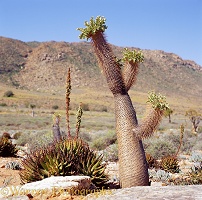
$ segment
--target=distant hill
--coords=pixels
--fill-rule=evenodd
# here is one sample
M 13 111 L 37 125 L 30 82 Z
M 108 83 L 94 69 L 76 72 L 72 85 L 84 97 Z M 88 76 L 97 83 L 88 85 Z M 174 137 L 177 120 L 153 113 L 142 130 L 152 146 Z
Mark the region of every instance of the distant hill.
M 72 85 L 75 87 L 87 87 L 98 90 L 108 90 L 106 82 L 99 69 L 97 61 L 90 43 L 86 42 L 73 43 L 52 41 L 48 42 L 28 42 L 26 43 L 18 40 L 0 37 L 0 82 L 15 87 L 33 91 L 49 91 L 57 93 L 62 89 L 63 91 L 66 78 L 67 71 L 70 66 L 72 73 Z M 168 53 L 160 50 L 142 50 L 146 60 L 140 66 L 137 82 L 137 84 L 132 88 L 137 91 L 146 92 L 153 90 L 160 92 L 165 95 L 183 97 L 183 98 L 202 99 L 202 67 L 198 65 L 193 61 L 188 60 L 184 60 L 177 55 L 172 53 Z M 112 45 L 112 49 L 117 57 L 121 57 L 122 47 Z

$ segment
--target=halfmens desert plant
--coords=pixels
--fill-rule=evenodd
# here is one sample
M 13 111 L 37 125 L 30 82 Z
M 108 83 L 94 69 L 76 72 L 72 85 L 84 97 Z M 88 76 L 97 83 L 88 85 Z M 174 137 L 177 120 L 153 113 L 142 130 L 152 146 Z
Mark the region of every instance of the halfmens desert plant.
M 54 113 L 53 116 L 53 122 L 52 129 L 54 140 L 58 140 L 62 139 L 61 133 L 60 130 L 60 123 L 61 115 L 58 113 Z
M 110 89 L 114 97 L 115 107 L 116 129 L 118 145 L 119 156 L 119 163 L 120 183 L 122 188 L 137 186 L 149 185 L 148 167 L 142 142 L 142 139 L 151 136 L 158 125 L 163 115 L 164 110 L 168 108 L 168 105 L 163 97 L 152 93 L 149 98 L 149 100 L 152 104 L 152 108 L 149 114 L 144 119 L 140 125 L 138 123 L 136 112 L 131 101 L 128 91 L 135 83 L 139 67 L 139 63 L 143 62 L 144 58 L 142 52 L 130 51 L 127 48 L 123 53 L 123 69 L 121 66 L 119 61 L 113 53 L 111 47 L 107 42 L 104 33 L 107 28 L 105 24 L 106 20 L 104 17 L 99 16 L 95 19 L 92 17 L 89 22 L 85 21 L 85 28 L 78 28 L 77 30 L 81 31 L 80 38 L 90 40 L 99 63 L 99 65 L 107 81 L 109 89 Z

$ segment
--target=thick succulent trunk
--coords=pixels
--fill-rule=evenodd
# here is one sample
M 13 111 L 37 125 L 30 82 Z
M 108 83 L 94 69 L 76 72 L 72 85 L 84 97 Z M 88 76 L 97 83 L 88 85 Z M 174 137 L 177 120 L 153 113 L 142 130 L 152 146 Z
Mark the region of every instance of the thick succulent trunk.
M 148 169 L 142 142 L 136 135 L 133 130 L 138 124 L 135 111 L 130 98 L 127 92 L 131 85 L 133 81 L 129 80 L 125 75 L 124 81 L 123 79 L 120 67 L 116 61 L 110 47 L 106 41 L 104 37 L 102 32 L 98 32 L 92 36 L 92 42 L 94 49 L 99 61 L 101 69 L 105 75 L 109 88 L 114 95 L 115 103 L 116 129 L 118 141 L 119 159 L 119 167 L 121 186 L 124 188 L 128 187 L 148 185 L 149 183 L 148 173 Z M 135 69 L 135 75 L 137 70 Z M 135 78 L 132 76 L 133 80 Z
M 124 95 L 114 95 L 115 101 L 116 126 L 117 137 L 118 141 L 119 157 L 119 170 L 121 183 L 121 187 L 125 188 L 128 187 L 138 186 L 149 185 L 148 169 L 145 154 L 141 140 L 137 138 L 132 130 L 137 125 L 137 121 L 136 114 L 134 109 L 130 98 L 128 94 Z

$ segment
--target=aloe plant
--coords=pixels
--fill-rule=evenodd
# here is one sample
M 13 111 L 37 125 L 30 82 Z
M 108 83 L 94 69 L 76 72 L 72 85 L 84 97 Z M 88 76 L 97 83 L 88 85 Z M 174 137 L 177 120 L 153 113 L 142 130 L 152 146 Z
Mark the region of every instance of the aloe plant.
M 17 149 L 15 144 L 12 144 L 12 141 L 6 137 L 2 137 L 1 139 L 0 137 L 0 157 L 15 157 L 17 153 L 18 149 Z
M 54 141 L 54 143 L 36 150 L 27 155 L 27 157 L 22 162 L 23 171 L 21 169 L 20 176 L 23 183 L 37 181 L 52 176 L 61 176 L 82 175 L 86 175 L 91 177 L 91 181 L 97 186 L 103 186 L 107 182 L 108 178 L 105 172 L 105 166 L 102 162 L 102 156 L 99 156 L 91 150 L 87 144 L 80 139 L 76 138 L 70 138 L 58 141 Z
M 135 82 L 137 77 L 139 67 L 139 63 L 143 62 L 144 57 L 141 51 L 130 51 L 125 49 L 123 57 L 121 60 L 114 55 L 110 46 L 107 42 L 104 32 L 107 28 L 106 23 L 106 18 L 99 16 L 95 19 L 92 17 L 89 22 L 84 22 L 85 28 L 78 28 L 77 30 L 81 31 L 79 38 L 90 40 L 98 60 L 101 70 L 106 78 L 109 88 L 114 96 L 116 124 L 116 129 L 118 144 L 118 148 L 120 183 L 122 187 L 131 187 L 141 185 L 149 185 L 148 167 L 142 142 L 142 139 L 151 136 L 162 118 L 164 112 L 168 107 L 168 105 L 163 97 L 154 93 L 150 94 L 148 101 L 153 105 L 149 114 L 145 118 L 139 126 L 135 111 L 128 92 Z

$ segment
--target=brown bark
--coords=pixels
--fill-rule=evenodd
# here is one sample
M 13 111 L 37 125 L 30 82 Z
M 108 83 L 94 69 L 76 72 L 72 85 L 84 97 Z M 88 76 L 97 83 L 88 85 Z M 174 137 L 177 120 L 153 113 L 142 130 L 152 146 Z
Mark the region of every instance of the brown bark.
M 92 36 L 92 43 L 97 57 L 102 71 L 104 74 L 106 78 L 109 88 L 113 94 L 126 94 L 126 91 L 124 83 L 122 77 L 122 75 L 120 67 L 116 61 L 113 53 L 110 46 L 109 45 L 106 41 L 104 37 L 102 32 L 97 32 L 96 34 Z
M 118 141 L 119 159 L 120 180 L 122 188 L 129 187 L 138 186 L 149 185 L 148 169 L 145 154 L 141 140 L 134 134 L 133 130 L 138 124 L 136 113 L 126 89 L 122 75 L 121 70 L 118 64 L 115 59 L 110 47 L 106 41 L 104 37 L 102 32 L 98 32 L 92 36 L 92 43 L 99 62 L 101 68 L 106 78 L 109 88 L 114 95 L 115 103 L 116 129 L 117 137 Z M 125 77 L 125 83 L 131 82 L 130 80 L 128 81 Z M 127 84 L 128 85 L 127 89 L 130 89 L 131 84 Z
M 118 144 L 119 155 L 119 171 L 120 175 L 121 187 L 125 188 L 127 187 L 140 186 L 149 185 L 148 169 L 145 154 L 142 143 L 142 141 L 138 138 L 136 136 L 132 130 L 137 125 L 137 121 L 136 114 L 134 109 L 130 98 L 128 94 L 126 95 L 115 95 L 115 104 L 116 124 L 116 128 Z

